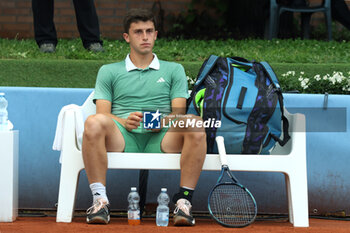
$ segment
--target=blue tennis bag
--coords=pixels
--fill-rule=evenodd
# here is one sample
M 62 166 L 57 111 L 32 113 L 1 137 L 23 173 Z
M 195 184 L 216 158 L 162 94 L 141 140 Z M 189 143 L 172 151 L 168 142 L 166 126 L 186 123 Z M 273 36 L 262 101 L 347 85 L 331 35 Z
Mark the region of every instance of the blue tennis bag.
M 207 136 L 207 153 L 217 153 L 217 147 L 215 141 L 215 136 L 223 136 L 225 139 L 225 146 L 227 153 L 242 154 L 269 154 L 277 142 L 282 146 L 286 144 L 290 137 L 288 132 L 289 124 L 287 119 L 284 115 L 283 98 L 278 80 L 273 70 L 267 62 L 263 62 L 249 61 L 243 58 L 225 58 L 212 55 L 203 63 L 198 75 L 197 79 L 187 103 L 187 113 L 198 115 L 202 117 Z M 283 132 L 283 139 L 280 138 Z

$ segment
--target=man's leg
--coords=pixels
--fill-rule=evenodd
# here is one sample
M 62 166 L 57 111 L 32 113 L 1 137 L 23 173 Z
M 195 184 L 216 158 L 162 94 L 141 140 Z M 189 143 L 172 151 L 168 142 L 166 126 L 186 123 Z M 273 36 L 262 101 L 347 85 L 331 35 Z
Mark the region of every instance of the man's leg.
M 338 21 L 349 30 L 350 30 L 350 11 L 347 5 L 344 0 L 332 0 L 331 3 L 332 14 L 332 18 Z
M 35 39 L 39 47 L 43 44 L 51 44 L 55 47 L 57 44 L 57 37 L 53 19 L 54 15 L 54 0 L 32 0 L 32 4 L 33 18 L 34 27 Z
M 90 186 L 93 195 L 94 203 L 92 207 L 87 210 L 87 223 L 108 223 L 110 218 L 109 215 L 109 202 L 106 193 L 106 174 L 108 166 L 107 151 L 111 151 L 120 152 L 124 150 L 125 142 L 122 134 L 117 126 L 111 118 L 102 114 L 98 114 L 89 116 L 85 122 L 85 126 L 83 138 L 83 143 L 82 150 L 84 163 L 86 172 Z
M 191 201 L 192 195 L 198 181 L 205 158 L 207 149 L 206 144 L 206 136 L 204 128 L 187 127 L 183 128 L 176 127 L 178 128 L 170 128 L 163 138 L 161 145 L 162 151 L 166 153 L 172 153 L 181 152 L 181 157 L 180 164 L 181 170 L 180 189 L 179 193 L 175 194 L 172 201 L 176 204 L 174 219 L 174 225 L 194 225 L 194 220 L 191 213 Z M 198 121 L 202 121 L 201 117 L 195 116 L 191 116 Z M 182 118 L 178 118 L 177 121 L 189 119 L 189 118 L 184 117 Z
M 99 44 L 102 50 L 102 40 L 100 40 L 100 31 L 98 18 L 95 6 L 93 0 L 73 0 L 76 15 L 77 25 L 84 48 L 89 49 L 91 49 L 88 47 L 94 44 Z

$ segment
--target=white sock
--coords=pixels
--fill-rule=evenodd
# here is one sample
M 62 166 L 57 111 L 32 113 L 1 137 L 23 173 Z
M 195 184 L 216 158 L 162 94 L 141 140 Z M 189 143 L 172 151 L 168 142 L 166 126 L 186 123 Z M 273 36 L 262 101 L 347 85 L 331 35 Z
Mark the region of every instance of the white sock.
M 181 186 L 181 188 L 184 188 L 189 190 L 193 190 L 194 192 L 194 188 L 190 188 L 185 186 Z
M 102 198 L 105 199 L 109 204 L 109 201 L 106 194 L 106 188 L 103 184 L 98 182 L 99 183 L 93 183 L 89 185 L 93 196 L 93 202 L 94 202 L 98 199 Z

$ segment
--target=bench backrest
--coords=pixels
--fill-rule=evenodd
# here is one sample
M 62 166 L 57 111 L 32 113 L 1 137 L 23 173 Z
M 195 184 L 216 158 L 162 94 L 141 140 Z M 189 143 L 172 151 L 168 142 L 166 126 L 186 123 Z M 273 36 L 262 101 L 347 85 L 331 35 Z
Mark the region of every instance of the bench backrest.
M 85 121 L 88 116 L 96 113 L 96 106 L 93 102 L 94 91 L 91 92 L 91 93 L 85 101 L 82 106 L 82 110 L 84 121 L 85 123 Z

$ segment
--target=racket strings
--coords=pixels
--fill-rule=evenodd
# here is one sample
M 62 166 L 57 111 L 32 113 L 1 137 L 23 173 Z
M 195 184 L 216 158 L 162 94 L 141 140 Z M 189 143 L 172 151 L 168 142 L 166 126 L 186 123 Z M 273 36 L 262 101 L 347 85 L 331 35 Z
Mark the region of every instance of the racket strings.
M 247 225 L 255 219 L 256 215 L 256 206 L 253 199 L 247 191 L 239 186 L 234 184 L 226 184 L 224 185 L 218 185 L 212 192 L 209 202 L 212 214 L 217 220 L 225 224 L 235 226 L 242 226 Z

